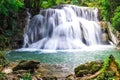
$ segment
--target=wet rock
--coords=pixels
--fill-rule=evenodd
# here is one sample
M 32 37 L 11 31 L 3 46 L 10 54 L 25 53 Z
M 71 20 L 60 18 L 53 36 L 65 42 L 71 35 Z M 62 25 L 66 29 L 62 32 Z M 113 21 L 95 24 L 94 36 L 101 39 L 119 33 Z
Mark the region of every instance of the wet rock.
M 113 35 L 113 29 L 112 31 L 110 23 L 105 21 L 101 21 L 100 24 L 102 32 L 102 37 L 101 35 L 102 39 L 104 45 L 105 41 L 106 43 L 109 42 L 110 44 L 114 44 L 117 45 L 118 44 L 118 40 L 116 36 L 115 35 L 114 33 Z
M 71 74 L 67 76 L 65 80 L 75 80 L 76 76 L 73 74 Z
M 8 74 L 13 72 L 11 68 L 4 68 L 2 72 L 6 74 Z
M 102 43 L 105 44 L 111 44 L 109 42 L 109 38 L 107 33 L 102 33 Z
M 77 67 L 76 67 L 74 71 L 76 76 L 79 77 L 83 77 L 84 75 L 93 74 L 100 70 L 102 68 L 103 62 L 104 61 L 91 61 L 93 62 L 89 62 L 81 65 Z
M 57 80 L 57 77 L 43 77 L 42 80 Z
M 120 50 L 120 42 L 119 42 L 116 47 L 117 50 Z
M 18 65 L 13 68 L 13 71 L 22 70 L 30 70 L 30 72 L 34 72 L 35 69 L 39 68 L 39 66 L 40 62 L 38 61 L 32 60 L 30 61 L 25 60 L 21 61 Z
M 18 74 L 29 73 L 31 71 L 27 70 L 16 70 L 18 71 L 14 71 L 13 74 Z

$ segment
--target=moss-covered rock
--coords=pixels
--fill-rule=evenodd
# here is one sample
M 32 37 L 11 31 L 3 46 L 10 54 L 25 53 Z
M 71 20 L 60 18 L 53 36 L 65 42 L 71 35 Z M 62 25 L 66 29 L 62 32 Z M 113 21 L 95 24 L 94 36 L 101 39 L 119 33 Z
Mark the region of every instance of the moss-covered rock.
M 120 80 L 120 65 L 115 59 L 113 55 L 111 55 L 107 58 L 106 58 L 104 62 L 102 61 L 94 61 L 87 63 L 81 65 L 75 68 L 75 72 L 76 78 L 78 80 Z
M 88 74 L 93 74 L 102 68 L 103 62 L 104 61 L 91 61 L 93 62 L 86 63 L 81 65 L 77 67 L 76 67 L 74 71 L 75 71 L 75 75 L 78 77 L 81 77 Z
M 13 71 L 22 70 L 31 70 L 29 71 L 34 72 L 34 70 L 38 68 L 40 63 L 39 61 L 32 60 L 30 61 L 24 60 L 22 61 L 18 64 L 18 65 L 13 68 Z

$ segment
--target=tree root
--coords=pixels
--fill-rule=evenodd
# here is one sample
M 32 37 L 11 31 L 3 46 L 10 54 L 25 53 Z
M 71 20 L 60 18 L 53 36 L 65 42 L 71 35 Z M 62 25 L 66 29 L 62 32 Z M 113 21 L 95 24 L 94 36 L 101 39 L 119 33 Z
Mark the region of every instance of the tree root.
M 92 75 L 79 78 L 76 80 L 87 80 L 97 77 L 100 73 L 101 75 L 101 71 L 100 71 L 96 72 L 96 73 Z

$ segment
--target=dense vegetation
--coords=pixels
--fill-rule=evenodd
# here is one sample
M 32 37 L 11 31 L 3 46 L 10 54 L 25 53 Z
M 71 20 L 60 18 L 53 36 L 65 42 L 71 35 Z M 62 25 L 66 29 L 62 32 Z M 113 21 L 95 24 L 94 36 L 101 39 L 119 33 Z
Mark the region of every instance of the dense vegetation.
M 0 0 L 0 49 L 2 50 L 7 48 L 11 48 L 12 38 L 17 35 L 17 36 L 21 35 L 19 36 L 23 35 L 23 29 L 22 29 L 18 26 L 20 25 L 19 22 L 19 17 L 17 16 L 21 16 L 21 12 L 19 11 L 24 10 L 26 9 L 24 8 L 29 8 L 29 10 L 34 9 L 38 10 L 39 12 L 39 9 L 44 8 L 48 8 L 54 6 L 56 6 L 62 4 L 72 4 L 80 6 L 97 7 L 100 9 L 100 20 L 106 20 L 111 22 L 113 27 L 114 28 L 118 30 L 119 31 L 120 31 L 120 27 L 119 29 L 120 23 L 120 18 L 119 20 L 120 14 L 120 0 Z M 37 12 L 33 14 L 35 14 L 38 12 L 36 11 Z

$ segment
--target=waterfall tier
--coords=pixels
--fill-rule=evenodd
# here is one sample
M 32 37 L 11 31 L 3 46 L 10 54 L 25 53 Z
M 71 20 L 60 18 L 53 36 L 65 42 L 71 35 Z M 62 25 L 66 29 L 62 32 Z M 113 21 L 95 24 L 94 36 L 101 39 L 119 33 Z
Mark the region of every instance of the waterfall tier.
M 54 50 L 59 49 L 80 49 L 89 46 L 102 44 L 102 37 L 101 39 L 102 33 L 98 18 L 98 10 L 97 8 L 81 7 L 76 6 L 72 5 L 65 5 L 57 8 L 51 8 L 43 10 L 41 10 L 39 14 L 34 16 L 31 20 L 26 29 L 24 37 L 24 45 L 23 47 L 35 48 L 40 49 L 50 49 Z

